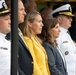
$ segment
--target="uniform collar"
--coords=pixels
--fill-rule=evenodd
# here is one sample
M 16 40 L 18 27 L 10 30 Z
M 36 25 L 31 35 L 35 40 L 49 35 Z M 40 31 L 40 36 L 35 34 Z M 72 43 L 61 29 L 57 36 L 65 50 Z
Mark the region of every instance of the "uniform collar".
M 20 29 L 18 27 L 18 33 L 20 36 L 24 36 L 23 35 Z
M 5 39 L 6 34 L 0 33 L 0 38 L 4 38 Z
M 61 31 L 67 32 L 68 30 L 62 27 L 59 27 Z

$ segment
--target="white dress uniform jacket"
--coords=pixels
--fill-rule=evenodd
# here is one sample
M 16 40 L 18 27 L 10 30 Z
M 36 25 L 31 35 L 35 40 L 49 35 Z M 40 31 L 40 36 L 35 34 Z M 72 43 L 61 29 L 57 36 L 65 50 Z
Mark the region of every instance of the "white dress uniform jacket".
M 10 41 L 6 40 L 5 37 L 7 35 L 5 35 L 1 33 L 0 34 L 0 75 L 10 75 L 10 57 L 11 59 L 10 54 Z
M 74 43 L 73 42 L 73 41 L 70 36 L 67 32 L 67 30 L 61 27 L 60 26 L 61 33 L 60 31 L 60 35 L 57 39 L 58 46 L 62 51 L 65 57 L 67 68 L 68 75 L 76 75 L 76 48 Z

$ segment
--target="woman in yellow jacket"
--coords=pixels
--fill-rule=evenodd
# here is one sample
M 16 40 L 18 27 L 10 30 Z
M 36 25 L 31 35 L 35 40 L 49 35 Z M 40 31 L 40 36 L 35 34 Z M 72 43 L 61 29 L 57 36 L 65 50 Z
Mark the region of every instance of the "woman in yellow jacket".
M 26 42 L 26 44 L 33 58 L 33 63 L 32 61 L 33 65 L 33 74 L 36 75 L 50 75 L 50 73 L 48 65 L 48 59 L 45 51 L 40 42 L 42 41 L 37 37 L 37 34 L 40 34 L 42 30 L 43 25 L 41 16 L 39 12 L 35 11 L 31 12 L 30 13 L 26 15 L 24 25 L 20 25 L 20 28 L 23 33 L 24 37 L 24 39 Z M 26 60 L 26 57 L 25 58 Z

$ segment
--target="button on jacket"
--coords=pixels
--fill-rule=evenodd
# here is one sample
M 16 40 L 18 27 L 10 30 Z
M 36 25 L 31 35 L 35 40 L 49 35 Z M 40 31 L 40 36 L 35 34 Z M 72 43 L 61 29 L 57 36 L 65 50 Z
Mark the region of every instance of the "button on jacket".
M 62 51 L 65 57 L 67 68 L 68 75 L 76 75 L 76 53 L 75 55 L 76 50 L 75 43 L 74 45 L 73 41 L 70 36 L 67 32 L 67 30 L 61 27 L 60 28 L 61 31 L 59 37 L 57 38 L 57 42 L 59 47 Z

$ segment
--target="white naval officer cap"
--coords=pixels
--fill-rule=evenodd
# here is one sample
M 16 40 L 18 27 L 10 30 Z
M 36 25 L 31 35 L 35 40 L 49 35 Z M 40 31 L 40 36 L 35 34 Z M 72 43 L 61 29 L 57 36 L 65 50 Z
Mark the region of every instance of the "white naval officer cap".
M 50 15 L 53 15 L 51 16 L 55 17 L 59 15 L 61 15 L 72 16 L 70 17 L 74 16 L 72 13 L 72 9 L 70 4 L 66 4 L 64 5 L 63 5 L 53 10 Z
M 0 16 L 2 16 L 6 15 L 10 13 L 10 11 L 9 11 L 7 6 L 5 0 L 0 0 Z

